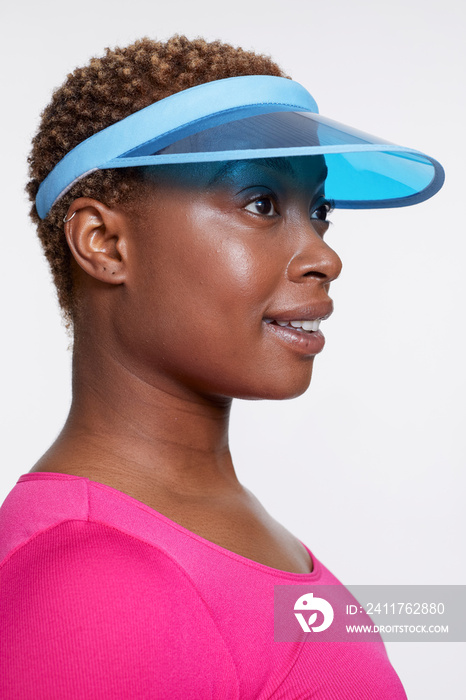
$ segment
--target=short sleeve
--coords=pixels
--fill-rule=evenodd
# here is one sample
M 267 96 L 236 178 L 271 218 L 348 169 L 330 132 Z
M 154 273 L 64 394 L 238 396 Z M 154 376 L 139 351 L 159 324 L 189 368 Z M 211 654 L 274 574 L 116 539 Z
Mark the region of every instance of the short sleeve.
M 34 537 L 10 555 L 0 570 L 0 698 L 7 700 L 127 700 L 131 699 L 172 700 L 217 700 L 238 698 L 238 682 L 234 663 L 220 632 L 200 594 L 182 568 L 159 548 L 102 523 L 75 520 L 63 522 Z

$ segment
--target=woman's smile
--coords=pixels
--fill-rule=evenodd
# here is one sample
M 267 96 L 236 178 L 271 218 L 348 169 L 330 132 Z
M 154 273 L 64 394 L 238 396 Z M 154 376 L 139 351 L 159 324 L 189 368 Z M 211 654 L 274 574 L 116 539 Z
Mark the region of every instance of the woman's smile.
M 323 349 L 324 339 L 318 325 L 333 312 L 328 292 L 330 283 L 339 275 L 341 260 L 322 239 L 330 223 L 326 220 L 332 204 L 324 196 L 325 164 L 322 157 L 305 158 L 260 160 L 161 167 L 149 170 L 136 206 L 125 216 L 128 228 L 129 266 L 126 282 L 120 286 L 117 335 L 126 357 L 138 357 L 143 372 L 204 394 L 246 398 L 282 398 L 300 395 L 310 383 L 313 357 Z
M 297 352 L 312 356 L 320 352 L 323 348 L 325 343 L 325 339 L 320 327 L 321 321 L 325 320 L 329 317 L 333 310 L 333 305 L 330 299 L 328 302 L 317 306 L 280 312 L 272 314 L 270 318 L 264 319 L 265 327 L 275 334 L 279 338 L 285 342 L 289 343 Z

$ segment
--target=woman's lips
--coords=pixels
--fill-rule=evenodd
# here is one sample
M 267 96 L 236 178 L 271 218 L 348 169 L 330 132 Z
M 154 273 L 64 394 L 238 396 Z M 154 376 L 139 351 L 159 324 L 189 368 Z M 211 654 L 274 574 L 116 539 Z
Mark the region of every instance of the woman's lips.
M 320 330 L 308 331 L 298 328 L 294 328 L 289 325 L 284 326 L 279 324 L 274 321 L 264 320 L 264 325 L 269 332 L 273 333 L 276 338 L 286 343 L 295 350 L 305 355 L 315 355 L 322 351 L 325 344 L 325 340 L 324 336 Z

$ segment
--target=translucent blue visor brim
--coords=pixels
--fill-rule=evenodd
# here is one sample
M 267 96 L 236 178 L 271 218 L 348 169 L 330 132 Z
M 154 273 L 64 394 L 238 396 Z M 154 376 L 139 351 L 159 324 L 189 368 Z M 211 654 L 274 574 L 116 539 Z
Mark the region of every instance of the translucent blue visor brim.
M 324 193 L 340 208 L 374 208 L 410 205 L 427 199 L 440 189 L 444 180 L 443 168 L 436 161 L 421 153 L 388 142 L 313 113 L 305 112 L 277 112 L 243 118 L 187 135 L 164 147 L 154 151 L 154 147 L 160 146 L 160 141 L 145 144 L 113 162 L 111 167 L 121 167 L 142 164 L 142 158 L 145 165 L 158 164 L 222 161 L 271 157 L 284 157 L 318 155 L 324 156 L 328 170 Z

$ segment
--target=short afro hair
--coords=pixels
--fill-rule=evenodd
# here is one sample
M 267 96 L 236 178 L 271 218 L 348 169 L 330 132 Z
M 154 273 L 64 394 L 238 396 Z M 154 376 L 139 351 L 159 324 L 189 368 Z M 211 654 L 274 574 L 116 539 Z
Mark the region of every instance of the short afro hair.
M 89 64 L 70 73 L 63 85 L 54 92 L 50 103 L 42 113 L 39 129 L 32 142 L 32 149 L 28 159 L 30 179 L 26 189 L 32 204 L 30 215 L 35 224 L 56 285 L 59 303 L 68 326 L 72 326 L 76 305 L 76 298 L 71 267 L 71 254 L 65 238 L 63 220 L 72 201 L 79 197 L 92 197 L 110 206 L 127 202 L 135 192 L 134 184 L 141 175 L 140 168 L 131 168 L 100 170 L 89 174 L 74 185 L 67 194 L 56 203 L 44 220 L 39 219 L 35 206 L 35 199 L 40 184 L 59 161 L 74 147 L 95 133 L 147 106 L 170 95 L 199 84 L 230 77 L 250 75 L 268 75 L 286 77 L 278 65 L 268 57 L 217 41 L 208 42 L 200 38 L 191 41 L 184 36 L 175 35 L 164 43 L 144 38 L 127 47 L 106 50 L 104 56 L 92 58 Z

